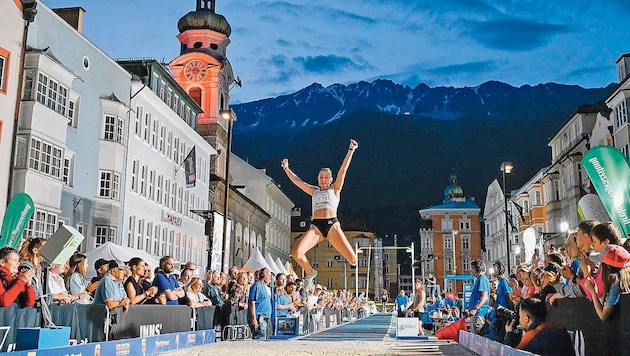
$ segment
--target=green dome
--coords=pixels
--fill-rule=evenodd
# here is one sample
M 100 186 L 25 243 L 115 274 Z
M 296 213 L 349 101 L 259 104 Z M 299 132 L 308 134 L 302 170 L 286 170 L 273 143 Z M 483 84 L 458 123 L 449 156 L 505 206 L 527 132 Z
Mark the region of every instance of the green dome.
M 444 203 L 460 201 L 465 198 L 462 188 L 457 184 L 457 175 L 451 175 L 449 180 L 451 184 L 447 186 L 444 190 Z

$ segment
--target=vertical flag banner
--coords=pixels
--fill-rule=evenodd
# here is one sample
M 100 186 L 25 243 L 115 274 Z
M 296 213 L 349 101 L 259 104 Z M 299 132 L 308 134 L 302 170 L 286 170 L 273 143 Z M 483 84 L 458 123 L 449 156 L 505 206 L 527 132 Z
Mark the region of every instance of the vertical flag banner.
M 186 177 L 186 187 L 188 188 L 196 186 L 196 158 L 195 145 L 191 150 L 184 160 L 185 173 Z
M 584 156 L 581 162 L 612 221 L 619 227 L 622 233 L 622 237 L 628 237 L 630 233 L 630 217 L 628 216 L 630 208 L 630 166 L 627 160 L 619 150 L 610 146 L 599 146 L 591 149 Z
M 0 247 L 8 246 L 16 249 L 21 240 L 24 231 L 30 219 L 34 212 L 34 205 L 30 196 L 25 193 L 18 193 L 11 201 L 7 207 L 3 220 L 2 225 L 0 243 Z

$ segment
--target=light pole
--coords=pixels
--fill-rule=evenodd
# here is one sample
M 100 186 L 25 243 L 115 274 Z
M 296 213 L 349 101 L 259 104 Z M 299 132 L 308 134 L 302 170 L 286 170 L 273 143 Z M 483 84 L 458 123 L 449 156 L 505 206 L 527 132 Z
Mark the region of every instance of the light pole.
M 504 204 L 505 222 L 506 246 L 507 273 L 509 275 L 511 270 L 510 261 L 510 241 L 509 234 L 508 197 L 508 192 L 506 186 L 506 174 L 510 174 L 513 168 L 513 164 L 510 162 L 503 162 L 501 166 L 503 181 Z
M 223 215 L 224 219 L 223 224 L 223 243 L 222 247 L 223 249 L 220 269 L 227 273 L 229 261 L 228 259 L 229 255 L 229 248 L 227 248 L 228 234 L 228 221 L 229 203 L 230 181 L 230 161 L 232 141 L 232 132 L 233 122 L 236 121 L 236 115 L 232 109 L 225 110 L 220 110 L 220 114 L 223 119 L 228 120 L 227 145 L 225 175 L 225 181 L 224 204 Z

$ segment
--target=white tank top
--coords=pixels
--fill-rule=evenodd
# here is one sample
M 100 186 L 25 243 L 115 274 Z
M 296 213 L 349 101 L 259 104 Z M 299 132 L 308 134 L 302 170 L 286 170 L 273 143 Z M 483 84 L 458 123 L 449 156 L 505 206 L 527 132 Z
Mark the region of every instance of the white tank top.
M 318 210 L 327 209 L 333 209 L 336 213 L 339 201 L 332 188 L 325 190 L 321 190 L 318 188 L 313 192 L 312 199 L 312 211 L 314 212 Z

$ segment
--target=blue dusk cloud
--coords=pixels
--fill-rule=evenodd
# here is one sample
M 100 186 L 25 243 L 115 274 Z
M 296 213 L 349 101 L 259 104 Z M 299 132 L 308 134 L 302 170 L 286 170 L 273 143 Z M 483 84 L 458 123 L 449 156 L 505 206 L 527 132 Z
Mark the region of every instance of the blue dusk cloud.
M 544 46 L 550 41 L 553 36 L 566 33 L 571 31 L 569 26 L 537 22 L 513 18 L 505 18 L 505 19 L 482 21 L 464 21 L 463 24 L 468 31 L 467 35 L 485 47 L 503 50 L 514 51 L 529 51 Z

